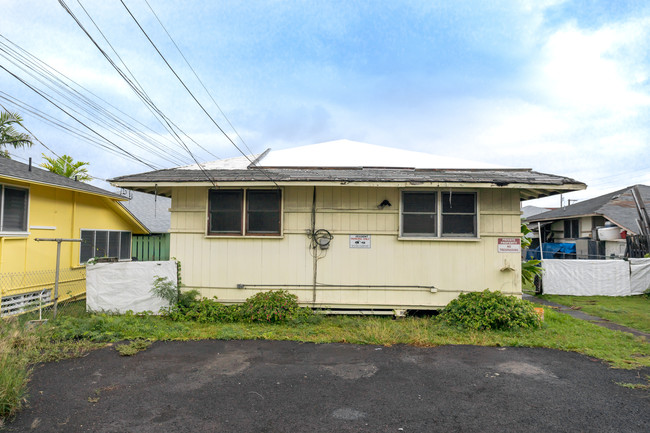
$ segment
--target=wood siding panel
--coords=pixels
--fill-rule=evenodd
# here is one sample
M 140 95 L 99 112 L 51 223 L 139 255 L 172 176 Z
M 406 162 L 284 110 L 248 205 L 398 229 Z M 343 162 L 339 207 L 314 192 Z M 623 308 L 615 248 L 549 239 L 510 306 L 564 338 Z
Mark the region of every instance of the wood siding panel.
M 328 229 L 334 236 L 331 245 L 318 261 L 317 307 L 393 308 L 401 305 L 413 308 L 427 308 L 443 306 L 461 291 L 498 290 L 508 293 L 520 293 L 520 255 L 497 253 L 497 236 L 516 236 L 519 231 L 519 199 L 517 190 L 482 190 L 478 192 L 480 240 L 399 240 L 399 188 L 317 187 L 316 229 Z M 297 294 L 302 303 L 311 303 L 313 291 L 313 261 L 309 248 L 310 242 L 306 234 L 310 227 L 313 188 L 309 187 L 284 187 L 283 237 L 277 238 L 205 237 L 205 213 L 207 192 L 205 188 L 177 188 L 173 190 L 171 255 L 177 257 L 183 265 L 183 282 L 187 287 L 200 289 L 204 296 L 217 296 L 222 302 L 241 302 L 258 291 L 284 287 Z M 371 234 L 371 249 L 357 249 L 349 247 L 349 234 Z M 380 210 L 376 206 L 386 198 L 393 205 Z

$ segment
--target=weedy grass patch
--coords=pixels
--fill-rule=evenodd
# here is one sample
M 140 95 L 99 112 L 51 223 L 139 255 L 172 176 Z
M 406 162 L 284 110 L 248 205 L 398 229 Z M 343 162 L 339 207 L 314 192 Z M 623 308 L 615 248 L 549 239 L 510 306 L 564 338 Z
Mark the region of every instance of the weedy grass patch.
M 571 296 L 549 295 L 541 295 L 540 297 L 549 301 L 576 308 L 588 314 L 594 315 L 611 321 L 615 323 L 633 328 L 650 334 L 650 297 L 646 295 L 627 296 L 623 297 L 599 296 Z

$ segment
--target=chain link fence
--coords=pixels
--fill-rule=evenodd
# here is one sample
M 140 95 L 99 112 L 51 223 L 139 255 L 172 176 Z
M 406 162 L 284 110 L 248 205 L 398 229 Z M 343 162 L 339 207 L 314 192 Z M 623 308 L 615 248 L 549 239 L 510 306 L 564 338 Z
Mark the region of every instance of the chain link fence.
M 75 269 L 63 269 L 59 270 L 58 299 L 55 303 L 55 285 L 56 269 L 0 274 L 0 317 L 24 315 L 29 316 L 29 319 L 35 320 L 52 318 L 55 314 L 76 315 L 85 313 L 86 307 L 86 268 L 80 268 Z

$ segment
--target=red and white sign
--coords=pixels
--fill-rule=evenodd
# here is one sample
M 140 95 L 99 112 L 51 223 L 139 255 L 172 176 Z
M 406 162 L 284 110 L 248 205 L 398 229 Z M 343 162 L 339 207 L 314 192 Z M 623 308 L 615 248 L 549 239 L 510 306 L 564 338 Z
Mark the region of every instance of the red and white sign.
M 498 253 L 521 253 L 521 238 L 498 238 Z

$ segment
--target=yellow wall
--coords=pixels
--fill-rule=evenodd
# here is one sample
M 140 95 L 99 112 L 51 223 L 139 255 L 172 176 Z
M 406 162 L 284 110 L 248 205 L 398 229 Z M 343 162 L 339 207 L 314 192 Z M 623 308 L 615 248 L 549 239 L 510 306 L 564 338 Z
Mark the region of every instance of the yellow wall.
M 521 266 L 520 253 L 497 253 L 498 237 L 521 237 L 519 191 L 506 189 L 483 189 L 478 191 L 478 221 L 479 239 L 459 240 L 399 240 L 399 214 L 400 192 L 399 188 L 357 187 L 317 187 L 316 229 L 327 229 L 335 236 L 330 247 L 317 264 L 317 282 L 334 287 L 317 287 L 316 304 L 312 304 L 314 266 L 306 233 L 310 226 L 313 188 L 288 186 L 284 188 L 283 237 L 276 238 L 206 237 L 208 188 L 177 187 L 172 192 L 171 255 L 182 262 L 182 283 L 189 289 L 198 289 L 206 297 L 216 296 L 223 302 L 240 302 L 259 291 L 283 287 L 298 295 L 301 302 L 319 307 L 376 308 L 433 308 L 443 306 L 458 295 L 459 291 L 496 290 L 512 294 L 521 294 L 520 274 Z M 371 234 L 371 249 L 349 249 L 349 234 Z M 387 198 L 393 205 L 380 211 L 376 205 Z M 237 284 L 258 286 L 238 289 Z M 342 287 L 342 285 L 375 286 L 371 287 Z M 432 294 L 430 286 L 439 290 Z
M 37 242 L 34 238 L 80 238 L 80 229 L 115 230 L 124 230 L 136 233 L 142 232 L 135 222 L 116 210 L 116 203 L 109 198 L 42 185 L 24 183 L 0 179 L 0 183 L 29 189 L 28 236 L 0 236 L 0 273 L 9 273 L 55 269 L 57 242 Z M 80 243 L 62 243 L 61 254 L 61 269 L 79 266 Z M 54 229 L 34 228 L 39 227 L 54 227 Z

